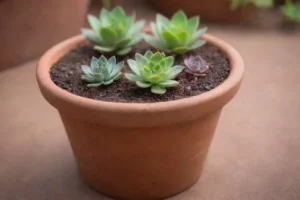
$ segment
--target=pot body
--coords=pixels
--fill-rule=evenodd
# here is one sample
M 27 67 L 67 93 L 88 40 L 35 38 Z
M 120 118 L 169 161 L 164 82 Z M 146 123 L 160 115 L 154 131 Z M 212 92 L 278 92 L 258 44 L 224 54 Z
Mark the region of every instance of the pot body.
M 105 124 L 95 123 L 74 118 L 66 113 L 60 113 L 64 125 L 76 158 L 79 169 L 84 181 L 93 188 L 108 196 L 118 199 L 138 200 L 142 199 L 147 200 L 161 199 L 178 193 L 186 189 L 196 183 L 202 171 L 207 153 L 212 140 L 221 109 L 195 120 L 174 124 L 167 126 L 145 127 L 112 127 Z
M 85 41 L 84 36 L 76 36 L 53 47 L 43 55 L 38 64 L 37 71 L 37 80 L 42 94 L 46 100 L 58 110 L 69 138 L 79 169 L 84 181 L 93 188 L 108 196 L 118 199 L 139 200 L 153 200 L 165 198 L 181 192 L 196 183 L 201 174 L 204 164 L 214 133 L 223 106 L 233 98 L 239 89 L 244 70 L 243 62 L 239 54 L 231 46 L 219 39 L 205 34 L 202 39 L 216 46 L 227 55 L 231 69 L 229 77 L 219 86 L 212 90 L 197 96 L 173 101 L 154 103 L 117 103 L 94 100 L 74 95 L 56 86 L 51 80 L 49 72 L 53 64 L 61 57 L 72 49 Z
M 234 10 L 230 10 L 230 0 L 149 0 L 153 7 L 163 14 L 170 17 L 178 10 L 183 10 L 188 16 L 192 16 L 199 15 L 202 21 L 206 22 L 229 23 L 238 23 L 243 22 L 250 16 L 253 11 L 253 6 L 248 6 Z
M 14 0 L 2 0 L 0 3 L 0 12 L 2 17 L 0 19 L 0 34 L 1 42 L 0 65 L 0 69 L 6 68 L 10 66 L 18 64 L 34 58 L 40 55 L 53 45 L 74 35 L 78 34 L 83 24 L 88 5 L 89 0 L 53 0 L 49 1 L 39 0 L 28 0 L 24 1 Z

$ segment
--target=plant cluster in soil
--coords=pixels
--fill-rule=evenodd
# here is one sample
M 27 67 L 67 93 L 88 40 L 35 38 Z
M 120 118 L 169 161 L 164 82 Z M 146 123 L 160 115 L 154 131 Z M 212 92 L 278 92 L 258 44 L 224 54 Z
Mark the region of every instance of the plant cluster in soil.
M 50 71 L 51 78 L 56 85 L 76 95 L 97 100 L 116 102 L 130 102 L 143 103 L 160 102 L 181 99 L 197 95 L 211 90 L 220 85 L 229 75 L 230 71 L 229 62 L 225 54 L 224 54 L 215 46 L 208 44 L 182 55 L 176 55 L 174 65 L 184 65 L 184 59 L 190 56 L 201 55 L 209 65 L 209 69 L 205 77 L 199 77 L 186 73 L 183 71 L 175 80 L 179 81 L 180 85 L 174 88 L 167 88 L 167 92 L 162 95 L 151 93 L 150 88 L 141 88 L 129 81 L 123 76 L 119 79 L 115 81 L 110 85 L 106 86 L 102 86 L 95 88 L 88 88 L 87 83 L 81 80 L 81 76 L 83 73 L 81 69 L 81 65 L 86 65 L 90 66 L 90 61 L 93 56 L 98 58 L 102 55 L 93 49 L 93 44 L 82 44 L 65 55 L 53 65 Z M 116 56 L 117 62 L 126 61 L 122 72 L 130 72 L 130 69 L 127 64 L 126 59 L 134 59 L 135 52 L 143 54 L 150 48 L 146 43 L 141 43 L 133 48 L 133 50 L 128 55 L 121 57 Z M 108 58 L 114 55 L 104 55 Z M 149 49 L 154 52 L 154 49 Z

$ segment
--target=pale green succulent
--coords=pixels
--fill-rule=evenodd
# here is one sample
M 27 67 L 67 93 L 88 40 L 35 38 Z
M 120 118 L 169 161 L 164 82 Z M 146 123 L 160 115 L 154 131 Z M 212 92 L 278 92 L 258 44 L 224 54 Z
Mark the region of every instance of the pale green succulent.
M 136 53 L 135 56 L 135 60 L 130 59 L 126 61 L 134 74 L 126 73 L 125 76 L 129 81 L 136 83 L 136 85 L 142 88 L 147 88 L 151 87 L 151 92 L 158 94 L 163 94 L 166 92 L 166 88 L 171 87 L 175 87 L 179 85 L 179 82 L 173 80 L 177 75 L 181 73 L 184 68 L 183 66 L 177 65 L 173 67 L 174 59 L 172 56 L 165 57 L 165 54 L 158 52 L 154 54 L 150 51 L 147 51 L 144 56 L 140 54 Z
M 98 59 L 94 57 L 93 57 L 91 61 L 90 66 L 82 65 L 81 67 L 84 74 L 81 78 L 85 81 L 88 82 L 87 87 L 97 87 L 103 85 L 109 85 L 113 83 L 113 81 L 120 77 L 122 73 L 120 72 L 123 66 L 124 66 L 124 62 L 123 61 L 117 64 L 115 56 L 111 57 L 108 61 L 103 55 Z
M 93 32 L 87 29 L 82 29 L 82 33 L 87 39 L 91 41 L 95 44 L 94 49 L 103 52 L 112 52 L 118 55 L 124 55 L 130 52 L 132 48 L 132 46 L 142 41 L 143 37 L 141 31 L 144 26 L 144 21 L 141 21 L 134 23 L 135 19 L 134 15 L 127 16 L 123 9 L 120 7 L 116 7 L 111 12 L 104 8 L 101 11 L 99 18 L 91 15 L 88 16 L 88 20 L 89 24 L 93 30 Z
M 198 48 L 205 44 L 205 40 L 200 40 L 201 36 L 206 32 L 207 28 L 199 29 L 198 31 L 199 23 L 199 17 L 197 16 L 187 19 L 187 17 L 183 11 L 179 11 L 174 14 L 170 20 L 163 16 L 157 13 L 156 19 L 156 23 L 152 22 L 151 27 L 153 33 L 155 37 L 148 35 L 144 35 L 144 40 L 152 46 L 166 52 L 175 53 L 184 53 L 193 49 Z

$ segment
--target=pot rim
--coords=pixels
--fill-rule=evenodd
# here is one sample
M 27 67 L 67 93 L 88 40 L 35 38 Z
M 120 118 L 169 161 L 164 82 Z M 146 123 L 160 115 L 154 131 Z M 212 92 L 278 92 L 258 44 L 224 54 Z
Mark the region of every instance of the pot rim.
M 56 108 L 61 106 L 56 103 L 57 99 L 65 105 L 74 106 L 88 109 L 89 110 L 93 110 L 110 112 L 133 113 L 145 113 L 143 112 L 153 113 L 159 111 L 181 110 L 190 107 L 196 106 L 199 104 L 205 104 L 224 95 L 228 94 L 237 87 L 240 83 L 244 73 L 244 63 L 239 53 L 230 45 L 224 41 L 214 36 L 206 34 L 201 38 L 211 44 L 219 48 L 228 58 L 230 66 L 230 73 L 227 79 L 217 87 L 207 92 L 191 97 L 181 99 L 162 102 L 144 103 L 133 103 L 111 102 L 91 99 L 73 94 L 57 86 L 50 78 L 50 69 L 54 63 L 58 61 L 65 54 L 78 45 L 86 41 L 86 38 L 82 35 L 78 35 L 70 38 L 50 48 L 40 59 L 37 66 L 36 77 L 42 93 L 46 100 Z M 232 96 L 228 101 L 234 96 Z

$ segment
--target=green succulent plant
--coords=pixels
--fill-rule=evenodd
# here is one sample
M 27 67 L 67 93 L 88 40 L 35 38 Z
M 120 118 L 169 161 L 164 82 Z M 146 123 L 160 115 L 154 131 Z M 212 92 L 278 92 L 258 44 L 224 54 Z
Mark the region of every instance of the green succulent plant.
M 136 83 L 136 85 L 142 88 L 147 88 L 151 87 L 151 93 L 162 94 L 166 93 L 166 88 L 171 87 L 175 87 L 179 85 L 179 82 L 173 80 L 177 75 L 181 73 L 184 67 L 179 65 L 173 66 L 174 60 L 172 56 L 165 57 L 165 54 L 158 52 L 154 54 L 150 51 L 147 51 L 144 56 L 138 53 L 135 54 L 135 60 L 131 59 L 127 60 L 129 66 L 133 73 L 126 73 L 125 76 L 129 81 Z
M 97 87 L 103 85 L 109 85 L 113 83 L 113 81 L 120 77 L 122 73 L 120 72 L 123 66 L 124 66 L 124 62 L 119 62 L 117 65 L 115 56 L 111 57 L 108 61 L 103 55 L 98 59 L 94 56 L 91 61 L 90 66 L 82 65 L 81 68 L 84 74 L 81 78 L 85 81 L 88 82 L 87 87 Z
M 293 21 L 297 23 L 300 23 L 300 2 L 298 3 L 292 3 L 291 0 L 286 0 L 284 6 L 282 7 L 282 11 L 285 17 L 291 21 Z
M 144 21 L 141 21 L 134 23 L 135 19 L 134 15 L 127 16 L 123 9 L 121 7 L 117 7 L 110 11 L 104 8 L 101 10 L 99 18 L 88 14 L 88 20 L 89 24 L 93 30 L 93 32 L 88 29 L 82 29 L 81 31 L 84 36 L 89 40 L 95 44 L 94 49 L 103 52 L 112 52 L 118 55 L 124 55 L 130 52 L 132 48 L 132 46 L 142 41 L 143 37 L 141 30 L 144 26 Z
M 274 4 L 274 0 L 231 0 L 230 8 L 233 10 L 235 10 L 239 8 L 240 7 L 246 6 L 247 5 L 251 3 L 256 7 L 259 8 L 269 8 L 273 6 Z
M 163 51 L 173 53 L 184 53 L 190 50 L 198 48 L 205 44 L 205 40 L 199 40 L 204 33 L 206 32 L 207 28 L 199 29 L 198 31 L 199 23 L 199 17 L 197 16 L 187 19 L 187 17 L 183 11 L 179 11 L 174 14 L 170 20 L 163 16 L 157 13 L 156 19 L 156 23 L 152 22 L 151 27 L 153 33 L 155 37 L 145 34 L 144 37 L 145 41 L 154 47 Z

